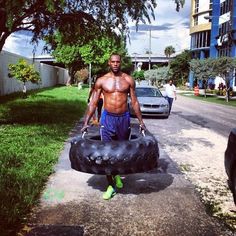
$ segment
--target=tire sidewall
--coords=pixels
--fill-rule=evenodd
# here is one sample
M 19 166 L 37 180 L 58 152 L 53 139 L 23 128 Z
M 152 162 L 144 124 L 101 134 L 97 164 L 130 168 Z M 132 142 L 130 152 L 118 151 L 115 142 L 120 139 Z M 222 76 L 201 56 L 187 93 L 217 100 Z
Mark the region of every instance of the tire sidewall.
M 140 133 L 139 135 L 135 134 L 132 135 L 130 140 L 120 141 L 104 142 L 96 140 L 96 136 L 77 137 L 71 144 L 70 155 L 71 165 L 73 169 L 80 171 L 97 174 L 124 174 L 144 172 L 152 169 L 157 167 L 157 160 L 159 157 L 159 151 L 158 144 L 155 138 L 148 132 L 144 138 Z

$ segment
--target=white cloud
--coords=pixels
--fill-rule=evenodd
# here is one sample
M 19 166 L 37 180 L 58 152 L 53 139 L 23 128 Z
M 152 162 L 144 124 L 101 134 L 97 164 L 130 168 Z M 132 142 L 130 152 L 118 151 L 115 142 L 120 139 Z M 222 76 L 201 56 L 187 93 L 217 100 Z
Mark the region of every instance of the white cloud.
M 155 10 L 155 20 L 152 21 L 151 42 L 151 49 L 152 53 L 157 55 L 164 56 L 164 51 L 165 47 L 171 45 L 175 48 L 177 53 L 181 52 L 184 49 L 189 48 L 190 44 L 189 27 L 190 11 L 190 7 L 191 1 L 186 1 L 184 8 L 179 10 L 181 12 L 176 12 L 175 8 L 175 4 L 173 0 L 157 0 L 157 7 Z M 23 31 L 19 33 L 10 35 L 7 39 L 3 49 L 7 51 L 28 57 L 32 57 L 33 53 L 34 46 L 30 43 L 31 37 L 31 33 Z M 130 40 L 131 44 L 127 43 L 128 50 L 129 54 L 136 53 L 142 54 L 149 50 L 149 31 L 148 29 L 149 25 L 144 25 L 140 25 L 140 30 L 136 33 L 135 27 L 131 27 Z M 35 55 L 39 55 L 43 54 L 42 49 L 44 44 L 41 40 L 36 48 Z M 130 22 L 129 26 L 134 26 L 134 22 Z
M 41 55 L 44 43 L 43 41 L 40 41 L 38 45 L 33 45 L 29 42 L 31 42 L 32 34 L 28 32 L 18 32 L 20 33 L 15 33 L 10 35 L 7 39 L 4 45 L 3 50 L 20 55 L 26 57 L 33 57 L 33 52 L 35 46 L 36 48 L 35 55 Z
M 151 31 L 151 49 L 152 53 L 157 55 L 164 56 L 164 51 L 165 47 L 171 45 L 175 48 L 177 53 L 178 53 L 185 49 L 189 48 L 190 44 L 189 28 L 190 10 L 190 1 L 186 1 L 184 8 L 179 10 L 181 11 L 176 13 L 174 1 L 170 0 L 157 0 L 157 7 L 155 10 L 155 20 L 150 24 L 156 26 L 157 29 Z M 127 43 L 128 50 L 130 54 L 135 53 L 144 54 L 149 48 L 149 32 L 147 28 L 146 31 L 139 32 L 135 32 L 135 30 L 131 30 L 130 40 L 131 44 Z

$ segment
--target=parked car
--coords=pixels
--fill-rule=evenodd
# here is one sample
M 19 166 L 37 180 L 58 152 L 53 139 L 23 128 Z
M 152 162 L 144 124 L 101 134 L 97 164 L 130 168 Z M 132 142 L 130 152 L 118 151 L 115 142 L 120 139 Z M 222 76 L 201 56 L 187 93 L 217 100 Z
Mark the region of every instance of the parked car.
M 136 88 L 136 95 L 138 99 L 140 106 L 142 116 L 159 116 L 163 117 L 168 118 L 169 114 L 169 106 L 168 102 L 157 87 L 145 85 L 141 86 L 138 85 Z M 130 113 L 131 115 L 135 115 L 135 113 L 133 109 L 130 100 L 130 98 L 128 102 Z
M 225 169 L 228 176 L 228 182 L 230 190 L 232 191 L 235 205 L 236 205 L 236 128 L 235 128 L 231 130 L 228 140 L 228 144 L 225 153 Z

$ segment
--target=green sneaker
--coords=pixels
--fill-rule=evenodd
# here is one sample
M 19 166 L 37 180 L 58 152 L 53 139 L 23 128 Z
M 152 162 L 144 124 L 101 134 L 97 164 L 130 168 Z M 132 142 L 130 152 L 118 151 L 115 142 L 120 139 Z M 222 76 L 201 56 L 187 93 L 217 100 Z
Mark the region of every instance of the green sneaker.
M 117 175 L 113 178 L 115 178 L 116 186 L 118 188 L 123 188 L 123 183 L 121 177 L 118 175 Z
M 112 198 L 116 193 L 116 192 L 111 185 L 109 185 L 106 192 L 103 193 L 103 198 L 104 200 L 108 200 Z

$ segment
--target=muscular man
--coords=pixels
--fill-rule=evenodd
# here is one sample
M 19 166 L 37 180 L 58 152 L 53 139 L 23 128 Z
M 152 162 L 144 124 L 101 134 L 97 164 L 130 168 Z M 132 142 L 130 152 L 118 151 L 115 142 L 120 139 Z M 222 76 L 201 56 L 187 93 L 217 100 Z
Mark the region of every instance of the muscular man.
M 100 127 L 101 140 L 105 142 L 109 142 L 113 140 L 128 140 L 130 133 L 130 116 L 127 104 L 128 94 L 130 94 L 132 106 L 139 121 L 141 129 L 146 129 L 142 119 L 140 108 L 135 92 L 135 83 L 133 79 L 128 75 L 122 72 L 121 71 L 121 59 L 120 55 L 116 54 L 112 54 L 109 60 L 108 64 L 110 68 L 110 72 L 101 77 L 97 79 L 94 90 L 94 94 L 89 104 L 85 115 L 84 124 L 81 130 L 83 133 L 88 127 L 89 121 L 95 111 L 100 96 L 103 92 L 104 102 L 104 110 L 100 121 L 101 129 Z M 108 186 L 107 191 L 103 194 L 103 198 L 107 200 L 116 194 L 116 188 L 122 188 L 123 184 L 119 175 L 113 176 L 107 174 Z

